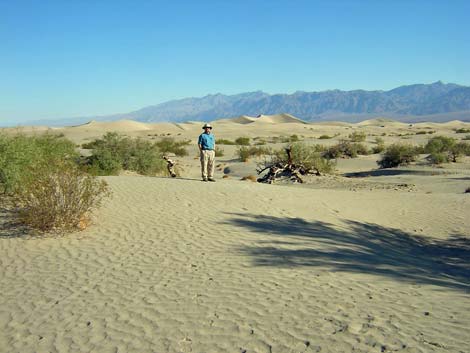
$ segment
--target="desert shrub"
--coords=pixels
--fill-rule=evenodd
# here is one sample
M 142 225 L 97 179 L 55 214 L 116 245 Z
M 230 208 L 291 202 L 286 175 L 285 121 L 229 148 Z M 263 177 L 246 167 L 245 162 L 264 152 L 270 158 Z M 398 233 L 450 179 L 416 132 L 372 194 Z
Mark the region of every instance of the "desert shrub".
M 372 147 L 372 148 L 371 152 L 375 154 L 380 153 L 381 153 L 385 150 L 385 146 L 384 139 L 383 139 L 380 137 L 376 137 L 375 139 L 375 143 L 376 145 Z
M 456 129 L 455 132 L 458 133 L 470 133 L 470 129 L 464 128 L 458 128 L 460 129 Z
M 300 140 L 301 139 L 297 136 L 299 135 L 294 134 L 290 136 L 290 141 L 292 142 L 296 142 Z
M 379 145 L 383 144 L 382 145 L 385 143 L 384 139 L 380 137 L 376 137 L 375 140 L 374 139 L 375 144 Z
M 436 131 L 428 131 L 428 134 L 432 134 L 436 133 Z
M 371 152 L 374 154 L 382 153 L 385 149 L 385 145 L 383 144 L 377 144 L 377 145 L 372 147 Z
M 433 152 L 428 156 L 428 160 L 433 164 L 440 164 L 449 162 L 449 155 L 446 153 L 437 152 Z
M 427 153 L 425 151 L 425 146 L 423 145 L 416 145 L 415 147 L 414 145 L 415 152 L 418 154 L 423 154 Z
M 455 145 L 456 141 L 454 138 L 443 136 L 437 136 L 430 139 L 425 146 L 425 152 L 428 153 L 440 153 L 447 152 Z
M 94 140 L 94 148 L 92 154 L 88 159 L 89 170 L 92 174 L 99 175 L 117 175 L 121 169 L 135 171 L 141 174 L 148 175 L 154 175 L 162 173 L 166 170 L 165 162 L 162 158 L 163 151 L 175 153 L 175 144 L 170 141 L 160 142 L 160 146 L 163 146 L 164 151 L 161 150 L 158 144 L 143 140 L 139 138 L 135 139 L 122 136 L 116 133 L 106 133 L 101 140 Z
M 225 139 L 217 139 L 216 142 L 216 146 L 217 144 L 224 145 L 235 145 L 237 144 L 233 141 Z
M 387 147 L 381 159 L 377 162 L 381 168 L 390 168 L 408 164 L 416 160 L 419 154 L 417 150 L 414 146 L 407 144 L 393 144 Z
M 271 153 L 271 150 L 267 148 L 261 147 L 252 146 L 252 147 L 241 146 L 237 151 L 237 154 L 241 161 L 245 162 L 249 159 L 253 157 L 259 157 L 263 155 L 267 155 Z
M 216 145 L 215 152 L 215 157 L 220 157 L 224 156 L 224 150 L 217 146 Z
M 342 140 L 337 144 L 328 148 L 325 152 L 324 157 L 328 159 L 347 158 L 356 158 L 359 154 L 364 155 L 370 154 L 366 146 L 360 143 L 352 143 L 346 140 Z
M 466 136 L 461 139 L 463 140 L 470 140 L 470 135 L 466 135 Z
M 366 139 L 366 133 L 362 131 L 355 131 L 349 135 L 349 138 L 351 142 L 364 142 Z
M 237 154 L 239 158 L 242 162 L 247 162 L 250 157 L 250 148 L 242 146 L 237 150 Z
M 14 200 L 18 210 L 17 216 L 22 223 L 42 231 L 57 230 L 69 230 L 77 228 L 84 228 L 88 225 L 91 212 L 99 207 L 104 197 L 109 196 L 110 192 L 105 182 L 85 173 L 76 165 L 65 162 L 58 161 L 53 163 L 37 164 L 32 168 L 33 174 L 22 178 L 22 188 L 15 193 Z
M 174 138 L 170 138 L 166 137 L 168 138 L 164 138 L 158 142 L 156 142 L 156 147 L 157 145 L 160 151 L 160 152 L 164 154 L 169 153 L 173 153 L 177 156 L 187 156 L 188 154 L 187 150 L 183 147 L 190 144 L 190 141 L 177 141 L 176 142 Z
M 263 139 L 259 139 L 261 140 L 256 141 L 255 145 L 258 146 L 262 145 L 266 145 L 267 142 Z
M 132 170 L 144 175 L 155 175 L 164 171 L 166 164 L 162 158 L 162 153 L 166 153 L 160 149 L 158 144 L 153 144 L 147 141 L 140 139 L 134 139 L 131 144 L 131 148 L 128 159 L 124 160 L 123 167 L 126 170 Z M 179 156 L 183 153 L 176 148 L 174 149 L 170 148 L 170 152 L 172 152 Z M 183 148 L 181 149 L 186 153 L 182 155 L 187 155 L 187 151 Z M 179 151 L 178 155 L 173 151 Z
M 420 131 L 416 132 L 416 135 L 424 135 L 428 133 L 427 131 Z
M 93 153 L 87 160 L 86 163 L 86 169 L 90 174 L 95 175 L 117 175 L 123 168 L 123 158 L 115 151 L 109 149 L 103 148 L 95 149 Z
M 58 161 L 68 161 L 73 162 L 78 158 L 78 154 L 75 150 L 75 145 L 69 140 L 61 136 L 46 133 L 41 135 L 27 136 L 23 134 L 18 134 L 9 136 L 0 134 L 0 186 L 4 193 L 14 193 L 20 186 L 22 177 L 32 173 L 32 168 L 38 164 L 46 164 Z
M 248 137 L 238 137 L 235 141 L 236 144 L 238 145 L 245 146 L 249 146 L 250 144 L 250 138 Z
M 316 170 L 322 174 L 329 174 L 334 172 L 335 168 L 335 164 L 334 162 L 323 157 L 323 153 L 324 147 L 320 145 L 308 145 L 302 142 L 291 144 L 291 153 L 292 163 L 296 165 L 303 165 L 308 170 Z M 285 164 L 288 162 L 287 157 L 288 159 L 285 149 L 281 149 L 273 152 L 271 156 L 271 161 L 263 163 L 268 164 L 278 163 Z
M 459 142 L 455 139 L 450 137 L 440 136 L 436 136 L 428 141 L 424 149 L 426 153 L 430 153 L 430 157 L 431 161 L 436 155 L 447 155 L 446 159 L 449 161 L 456 162 L 458 157 L 465 155 L 470 155 L 470 144 L 463 142 Z
M 330 139 L 334 137 L 325 134 L 320 136 L 319 135 L 319 139 Z
M 457 162 L 457 158 L 464 155 L 466 156 L 470 156 L 470 144 L 463 142 L 458 142 L 450 148 L 450 151 L 448 152 L 449 158 L 452 162 Z

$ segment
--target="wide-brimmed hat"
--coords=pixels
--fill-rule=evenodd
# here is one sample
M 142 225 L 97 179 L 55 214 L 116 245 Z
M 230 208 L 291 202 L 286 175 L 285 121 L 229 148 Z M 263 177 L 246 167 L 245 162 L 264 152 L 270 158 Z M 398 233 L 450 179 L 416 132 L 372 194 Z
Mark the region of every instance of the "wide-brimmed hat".
M 212 128 L 211 124 L 206 123 L 206 124 L 203 125 L 202 129 L 208 128 L 212 129 Z

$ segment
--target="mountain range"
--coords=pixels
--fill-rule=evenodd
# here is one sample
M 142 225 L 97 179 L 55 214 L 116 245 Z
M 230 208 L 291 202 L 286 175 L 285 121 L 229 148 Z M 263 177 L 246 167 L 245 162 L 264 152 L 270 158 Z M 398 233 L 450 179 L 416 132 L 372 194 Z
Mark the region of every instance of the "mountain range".
M 376 117 L 384 117 L 406 122 L 428 121 L 441 122 L 452 120 L 470 121 L 470 87 L 440 81 L 430 84 L 418 84 L 403 86 L 387 91 L 377 90 L 373 91 L 359 90 L 346 91 L 338 90 L 331 90 L 319 92 L 310 92 L 298 91 L 292 94 L 270 94 L 260 91 L 244 93 L 234 95 L 214 94 L 198 98 L 184 98 L 146 107 L 129 113 L 104 116 L 69 119 L 68 123 L 79 123 L 91 120 L 104 121 L 113 121 L 123 119 L 127 119 L 150 123 L 155 122 L 210 121 L 223 118 L 230 118 L 243 115 L 256 116 L 263 114 L 269 115 L 283 113 L 291 114 L 305 121 L 330 121 L 334 120 L 350 122 L 356 122 Z M 48 125 L 58 125 L 52 122 L 48 121 Z M 61 120 L 62 125 L 67 120 Z

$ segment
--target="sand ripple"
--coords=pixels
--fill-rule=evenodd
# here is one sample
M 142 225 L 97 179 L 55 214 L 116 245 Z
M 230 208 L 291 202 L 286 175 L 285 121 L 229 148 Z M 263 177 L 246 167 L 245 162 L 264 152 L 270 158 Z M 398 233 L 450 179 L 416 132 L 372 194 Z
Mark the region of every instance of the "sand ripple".
M 368 257 L 373 246 L 364 238 L 355 244 L 359 263 L 362 250 L 371 270 L 356 270 L 345 254 L 351 247 L 340 239 L 341 234 L 355 231 L 348 220 L 402 230 L 408 234 L 425 222 L 426 236 L 441 237 L 448 234 L 468 232 L 470 223 L 463 216 L 470 205 L 464 194 L 446 202 L 440 195 L 412 195 L 407 192 L 389 199 L 386 192 L 369 194 L 358 192 L 297 189 L 235 182 L 208 184 L 197 181 L 131 177 L 109 177 L 115 196 L 100 212 L 97 224 L 84 232 L 60 238 L 32 239 L 3 237 L 0 241 L 0 352 L 211 352 L 465 352 L 470 345 L 470 299 L 465 269 L 437 263 L 425 263 L 421 268 L 409 259 L 405 261 L 407 269 L 397 269 L 396 248 L 382 254 L 386 261 Z M 303 233 L 285 224 L 313 224 L 320 221 L 330 225 L 331 237 L 309 237 L 309 230 Z M 449 204 L 464 223 L 441 222 L 432 216 L 446 211 Z M 358 212 L 358 203 L 362 208 L 376 205 L 371 212 Z M 432 270 L 434 265 L 447 274 L 444 279 Z M 327 252 L 337 252 L 338 256 L 325 261 Z M 399 248 L 401 256 L 410 248 Z M 344 229 L 343 233 L 334 233 L 333 229 Z

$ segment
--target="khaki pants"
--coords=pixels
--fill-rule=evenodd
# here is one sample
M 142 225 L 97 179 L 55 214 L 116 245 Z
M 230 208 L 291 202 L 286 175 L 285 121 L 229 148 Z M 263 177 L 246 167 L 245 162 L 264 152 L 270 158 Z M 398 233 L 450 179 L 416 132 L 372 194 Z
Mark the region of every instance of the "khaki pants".
M 200 154 L 201 168 L 202 178 L 213 178 L 214 174 L 215 166 L 214 162 L 215 160 L 215 151 L 213 150 L 202 150 Z

